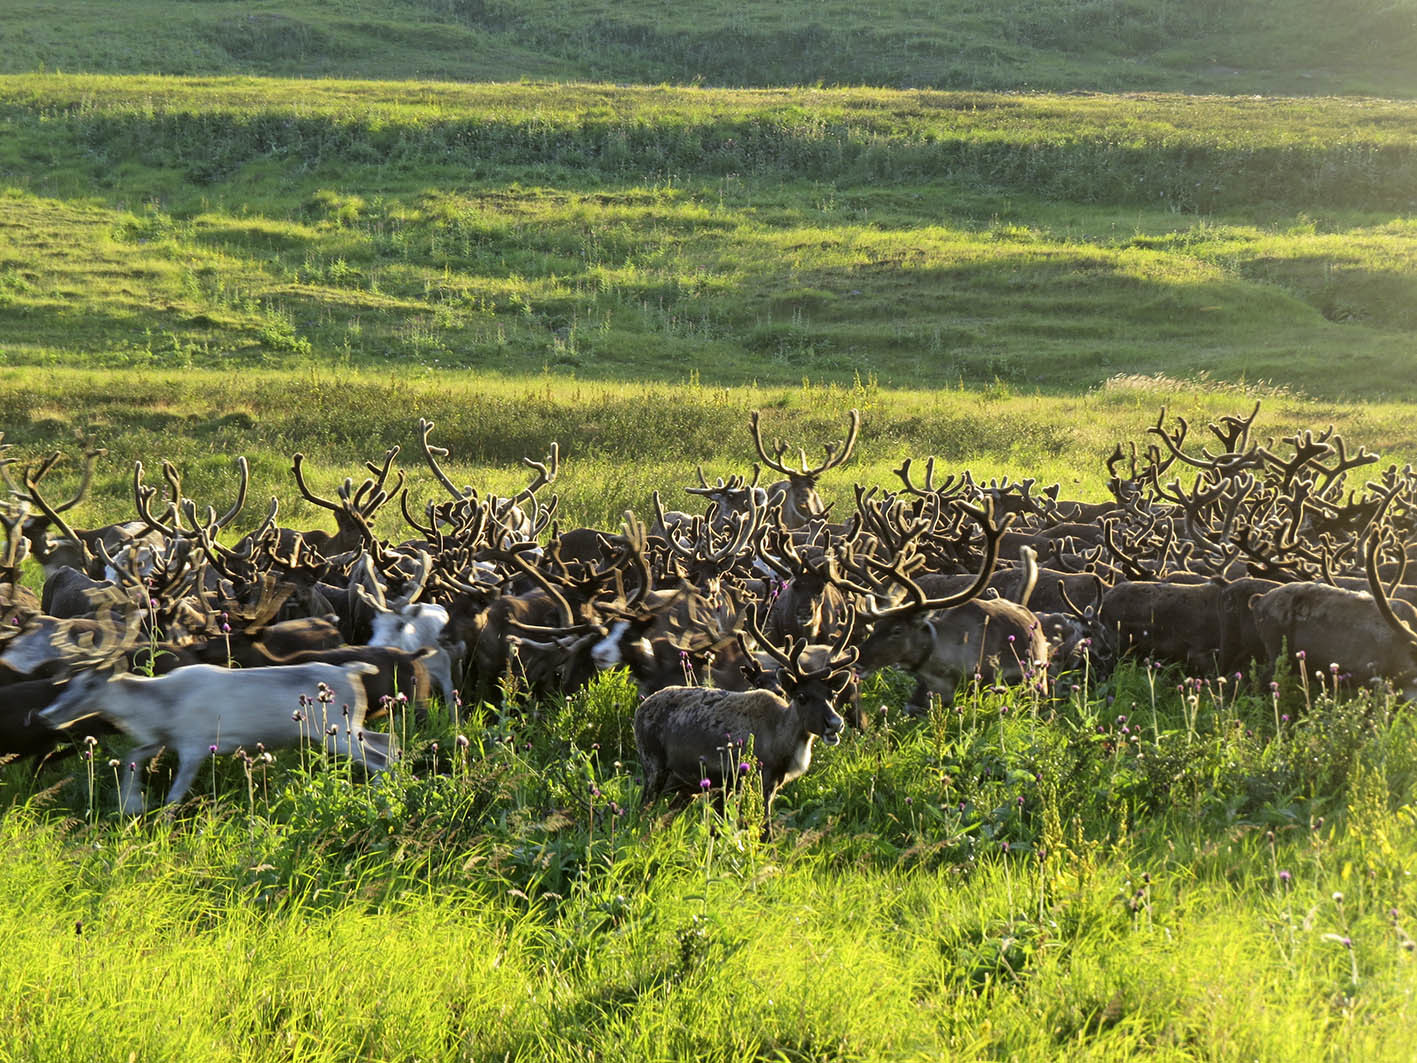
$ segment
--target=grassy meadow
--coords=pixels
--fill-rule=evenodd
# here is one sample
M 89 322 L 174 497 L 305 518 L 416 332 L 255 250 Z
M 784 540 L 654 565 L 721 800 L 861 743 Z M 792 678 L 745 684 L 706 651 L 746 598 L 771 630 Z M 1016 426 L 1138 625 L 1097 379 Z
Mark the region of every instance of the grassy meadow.
M 321 520 L 294 492 L 289 456 L 306 452 L 315 490 L 327 489 L 397 444 L 416 499 L 438 493 L 417 458 L 416 419 L 431 417 L 456 479 L 503 493 L 524 481 L 518 460 L 562 444 L 562 517 L 611 527 L 659 488 L 678 506 L 699 462 L 710 478 L 749 470 L 748 411 L 810 453 L 864 411 L 857 457 L 822 485 L 840 509 L 910 456 L 1104 494 L 1102 460 L 1117 440 L 1140 440 L 1164 403 L 1196 424 L 1264 402 L 1263 434 L 1328 425 L 1394 460 L 1417 462 L 1417 10 L 1410 0 L 1196 2 L 1109 0 L 762 5 L 443 0 L 11 2 L 0 16 L 0 430 L 19 456 L 107 447 L 79 527 L 128 516 L 132 461 L 176 460 L 192 497 L 224 507 L 238 452 L 253 465 L 247 531 L 275 492 L 292 524 Z M 127 820 L 114 811 L 124 743 L 56 763 L 0 767 L 0 1059 L 362 1060 L 1411 1059 L 1417 1054 L 1417 737 L 1409 704 L 1282 667 L 1276 691 L 1250 674 L 1197 680 L 1131 661 L 1104 684 L 1085 674 L 1064 702 L 974 688 L 920 721 L 899 715 L 909 680 L 890 672 L 867 681 L 875 726 L 827 750 L 778 800 L 776 837 L 759 840 L 750 786 L 722 820 L 701 800 L 677 817 L 638 810 L 630 683 L 617 672 L 570 698 L 528 705 L 513 678 L 509 718 L 444 706 L 424 727 L 393 719 L 406 760 L 379 782 L 307 754 L 215 762 L 180 810 Z M 162 760 L 146 783 L 154 803 L 173 768 Z

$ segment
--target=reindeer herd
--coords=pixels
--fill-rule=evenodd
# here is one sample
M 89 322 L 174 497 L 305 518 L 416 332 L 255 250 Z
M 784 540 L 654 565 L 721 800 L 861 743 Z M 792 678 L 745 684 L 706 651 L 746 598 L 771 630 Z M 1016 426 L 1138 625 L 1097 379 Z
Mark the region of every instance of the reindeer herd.
M 131 482 L 135 519 L 82 531 L 64 517 L 83 499 L 102 451 L 89 451 L 73 496 L 59 502 L 45 484 L 61 454 L 23 465 L 0 440 L 0 523 L 0 756 L 31 756 L 76 748 L 75 738 L 115 729 L 136 742 L 119 774 L 122 807 L 141 811 L 143 764 L 167 748 L 179 759 L 167 802 L 180 801 L 211 754 L 313 743 L 380 772 L 398 755 L 391 735 L 376 724 L 396 704 L 421 712 L 430 699 L 509 712 L 507 690 L 543 697 L 574 691 L 605 669 L 628 668 L 643 698 L 633 720 L 646 800 L 718 786 L 756 765 L 768 814 L 776 790 L 808 769 L 815 738 L 834 744 L 846 726 L 867 727 L 859 693 L 861 673 L 891 665 L 915 676 L 914 711 L 969 684 L 1028 684 L 1043 698 L 1082 669 L 1099 678 L 1125 653 L 1220 675 L 1290 657 L 1356 684 L 1386 682 L 1417 695 L 1417 585 L 1406 581 L 1417 542 L 1417 475 L 1395 466 L 1358 484 L 1352 474 L 1379 459 L 1362 447 L 1352 455 L 1332 428 L 1260 442 L 1252 432 L 1259 405 L 1247 416 L 1220 417 L 1201 442 L 1163 409 L 1143 449 L 1117 447 L 1107 461 L 1111 502 L 1072 502 L 1030 480 L 985 482 L 904 461 L 893 487 L 855 485 L 853 512 L 834 514 L 816 491 L 820 477 L 850 460 L 861 430 L 859 411 L 819 464 L 763 437 L 756 411 L 747 426 L 759 460 L 751 474 L 686 487 L 703 511 L 666 511 L 657 492 L 650 527 L 628 512 L 619 531 L 559 527 L 553 485 L 560 467 L 556 444 L 515 496 L 485 496 L 448 476 L 429 421 L 418 422 L 419 447 L 441 495 L 421 504 L 393 449 L 324 496 L 309 485 L 299 453 L 290 467 L 299 494 L 332 514 L 335 531 L 283 527 L 274 497 L 259 528 L 236 540 L 228 531 L 247 501 L 248 465 L 238 460 L 233 500 L 223 512 L 185 496 L 180 471 L 167 462 L 155 487 L 137 462 Z M 376 516 L 395 499 L 407 529 L 398 543 L 374 533 Z M 40 597 L 21 582 L 27 559 L 45 572 Z M 783 478 L 762 485 L 764 468 Z

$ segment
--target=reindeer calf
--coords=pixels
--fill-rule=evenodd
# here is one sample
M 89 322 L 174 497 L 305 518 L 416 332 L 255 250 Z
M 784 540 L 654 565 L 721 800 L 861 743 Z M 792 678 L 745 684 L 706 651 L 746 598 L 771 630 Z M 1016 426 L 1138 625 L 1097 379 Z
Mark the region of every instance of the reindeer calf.
M 142 812 L 144 802 L 138 784 L 140 767 L 166 746 L 176 751 L 180 766 L 164 803 L 173 804 L 183 797 L 211 753 L 230 753 L 241 747 L 283 748 L 306 743 L 323 745 L 330 752 L 353 756 L 377 772 L 385 769 L 390 762 L 391 736 L 363 730 L 367 704 L 361 677 L 378 672 L 376 665 L 361 663 L 338 665 L 316 663 L 234 670 L 211 665 L 193 665 L 153 678 L 121 674 L 107 677 L 94 670 L 73 679 L 64 693 L 35 717 L 51 727 L 66 728 L 94 714 L 112 723 L 139 743 L 127 756 L 121 789 L 122 807 L 129 812 Z

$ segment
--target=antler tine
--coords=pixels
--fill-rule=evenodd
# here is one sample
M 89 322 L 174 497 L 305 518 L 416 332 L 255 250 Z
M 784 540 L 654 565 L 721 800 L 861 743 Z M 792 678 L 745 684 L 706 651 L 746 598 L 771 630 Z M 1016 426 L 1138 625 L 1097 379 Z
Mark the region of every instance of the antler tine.
M 1080 608 L 1073 600 L 1067 590 L 1066 580 L 1058 579 L 1058 586 L 1060 598 L 1068 609 L 1077 617 L 1086 617 L 1090 615 L 1088 609 Z M 1097 602 L 1100 603 L 1104 592 L 1103 590 L 1104 584 L 1100 578 L 1093 572 L 1092 577 L 1096 591 Z
M 1236 454 L 1241 443 L 1247 443 L 1250 430 L 1260 410 L 1261 402 L 1257 400 L 1254 408 L 1248 417 L 1243 418 L 1232 415 L 1225 415 L 1220 418 L 1220 424 L 1224 425 L 1224 431 L 1213 421 L 1207 426 L 1226 449 L 1227 454 Z
M 843 567 L 852 573 L 860 570 L 853 560 L 849 546 L 843 546 L 840 556 L 829 554 L 826 558 L 824 569 L 826 581 L 846 592 L 867 597 L 874 593 L 872 589 L 850 579 L 841 572 Z
M 853 666 L 859 658 L 859 650 L 851 644 L 856 631 L 859 613 L 855 607 L 848 607 L 845 611 L 845 620 L 840 632 L 833 642 L 827 665 L 828 674 Z
M 627 600 L 627 606 L 636 607 L 649 595 L 653 585 L 653 573 L 646 553 L 647 531 L 643 521 L 637 518 L 632 510 L 626 509 L 622 519 L 626 541 L 627 561 L 639 575 L 639 585 L 635 594 Z
M 368 520 L 372 520 L 376 514 L 389 500 L 394 495 L 401 491 L 405 482 L 406 474 L 401 468 L 397 473 L 397 479 L 392 488 L 387 490 L 383 486 L 383 476 L 377 485 L 372 481 L 366 481 L 365 487 L 371 488 L 366 498 L 362 505 L 357 504 L 360 514 Z
M 164 524 L 151 514 L 150 505 L 152 498 L 157 495 L 157 488 L 144 486 L 143 481 L 143 463 L 139 460 L 134 463 L 133 487 L 135 506 L 139 517 L 151 528 L 169 537 L 177 536 L 178 532 L 176 527 Z M 172 512 L 170 506 L 168 512 Z
M 96 448 L 85 452 L 84 463 L 80 483 L 73 497 L 66 502 L 54 508 L 55 512 L 62 513 L 67 512 L 82 500 L 90 487 L 96 462 L 99 457 L 106 456 L 108 452 L 106 448 Z
M 926 462 L 926 480 L 923 488 L 917 487 L 910 478 L 910 469 L 914 459 L 906 458 L 900 468 L 894 471 L 895 475 L 902 480 L 906 493 L 917 496 L 927 496 L 935 493 L 934 478 L 935 458 L 931 455 Z
M 1103 540 L 1109 553 L 1119 562 L 1122 569 L 1129 579 L 1140 580 L 1150 580 L 1154 574 L 1145 568 L 1131 555 L 1124 551 L 1117 541 L 1117 521 L 1104 519 L 1102 523 L 1103 533 Z
M 396 611 L 401 610 L 417 601 L 424 591 L 434 566 L 427 551 L 420 549 L 416 552 L 415 573 L 411 586 L 405 584 L 402 594 L 389 607 Z
M 29 513 L 29 504 L 25 501 L 20 501 L 13 505 L 12 511 L 8 505 L 0 512 L 0 523 L 6 528 L 6 541 L 4 551 L 0 555 L 0 570 L 14 571 L 28 554 L 28 543 L 22 533 L 23 524 Z M 3 571 L 0 571 L 0 579 L 4 578 Z
M 675 530 L 669 526 L 665 518 L 665 513 L 660 493 L 656 490 L 652 495 L 657 524 L 663 533 L 663 538 L 671 553 L 686 561 L 691 561 L 694 557 L 694 553 L 684 547 L 679 540 Z M 696 525 L 701 518 L 695 517 L 693 521 Z
M 867 612 L 876 620 L 912 612 L 942 610 L 959 606 L 982 594 L 997 564 L 1001 539 L 1013 520 L 1015 514 L 1007 514 L 995 524 L 992 501 L 986 498 L 982 507 L 977 508 L 964 503 L 959 504 L 961 509 L 979 523 L 985 538 L 983 557 L 975 582 L 961 592 L 936 599 L 928 598 L 921 587 L 906 575 L 904 558 L 897 558 L 888 565 L 867 558 L 867 564 L 896 578 L 905 588 L 909 602 L 883 610 L 868 605 Z
M 377 477 L 376 488 L 382 488 L 386 481 L 391 470 L 393 462 L 401 450 L 401 445 L 395 445 L 386 451 L 384 462 L 381 466 L 369 461 L 365 463 L 367 469 Z M 395 486 L 394 491 L 399 490 Z
M 298 452 L 293 455 L 292 469 L 299 491 L 306 500 L 317 506 L 337 513 L 347 511 L 348 507 L 318 496 L 309 487 L 303 475 L 303 467 L 304 457 L 303 453 Z M 345 486 L 350 485 L 348 479 Z
M 249 465 L 245 456 L 238 456 L 237 465 L 239 473 L 239 483 L 237 497 L 233 504 L 228 511 L 215 521 L 215 528 L 219 530 L 228 526 L 242 510 L 246 501 L 249 484 Z
M 858 438 L 861 424 L 861 410 L 854 408 L 850 411 L 850 424 L 847 436 L 844 441 L 830 442 L 825 445 L 826 459 L 824 463 L 813 469 L 807 469 L 805 451 L 800 451 L 802 468 L 800 474 L 815 480 L 824 473 L 845 463 L 850 457 Z M 842 447 L 840 453 L 835 452 L 838 446 Z
M 749 422 L 750 432 L 755 446 L 763 462 L 769 469 L 784 475 L 791 476 L 798 473 L 782 463 L 781 459 L 787 448 L 787 444 L 778 440 L 774 440 L 776 451 L 775 457 L 769 456 L 762 440 L 760 422 L 760 411 L 754 410 L 749 413 Z
M 428 503 L 425 511 L 429 521 L 428 525 L 420 524 L 410 511 L 408 489 L 399 491 L 400 508 L 405 521 L 416 531 L 433 541 L 441 541 L 442 537 L 441 533 L 436 526 L 436 519 L 432 502 Z
M 1342 436 L 1334 436 L 1332 444 L 1336 451 L 1337 461 L 1332 470 L 1316 463 L 1316 468 L 1324 477 L 1323 482 L 1316 492 L 1321 498 L 1327 495 L 1336 482 L 1341 487 L 1342 481 L 1347 471 L 1368 464 L 1375 463 L 1380 460 L 1380 455 L 1368 451 L 1365 445 L 1360 445 L 1358 453 L 1351 458 L 1348 457 Z
M 748 610 L 743 619 L 744 625 L 762 650 L 774 659 L 784 670 L 800 675 L 798 667 L 802 653 L 806 650 L 807 643 L 805 639 L 789 639 L 786 652 L 768 639 L 761 629 L 755 610 Z
M 178 535 L 184 531 L 181 524 L 181 519 L 183 515 L 185 498 L 182 493 L 181 477 L 180 472 L 172 462 L 165 459 L 162 463 L 163 476 L 167 483 L 171 494 L 167 509 L 173 516 Z
M 434 421 L 421 418 L 418 425 L 421 446 L 427 463 L 440 483 L 448 490 L 454 499 L 461 500 L 469 495 L 471 488 L 458 488 L 439 465 L 436 456 L 447 456 L 449 452 L 446 448 L 434 447 L 429 443 L 429 437 L 434 427 Z
M 576 625 L 575 615 L 566 599 L 544 574 L 535 566 L 526 561 L 519 551 L 505 554 L 504 559 L 516 567 L 548 594 L 556 610 L 562 619 L 561 627 L 568 628 Z
M 17 462 L 18 459 L 3 457 L 5 453 L 13 448 L 14 444 L 3 443 L 4 433 L 0 430 L 0 478 L 9 492 L 13 495 L 21 495 L 22 491 L 9 474 L 8 466 Z
M 535 471 L 537 475 L 531 484 L 521 490 L 511 501 L 512 505 L 531 500 L 540 488 L 554 482 L 559 472 L 559 444 L 553 441 L 550 446 L 550 450 L 546 463 L 539 462 L 527 457 L 522 457 L 522 464 Z
M 1185 418 L 1180 416 L 1176 418 L 1179 427 L 1174 435 L 1165 429 L 1166 407 L 1163 406 L 1157 425 L 1148 428 L 1148 434 L 1157 435 L 1171 453 L 1172 459 L 1156 470 L 1157 475 L 1177 459 L 1188 465 L 1202 469 L 1217 469 L 1216 461 L 1203 461 L 1192 458 L 1179 449 L 1188 434 L 1189 426 Z
M 41 493 L 38 486 L 39 480 L 53 465 L 53 460 L 41 464 L 39 473 L 31 474 L 28 468 L 23 475 L 23 483 L 29 498 L 54 525 L 64 537 L 74 543 L 86 562 L 93 556 L 87 545 L 64 520 L 59 511 L 50 506 Z
M 1365 565 L 1369 586 L 1374 602 L 1385 622 L 1408 640 L 1413 647 L 1417 647 L 1417 632 L 1396 614 L 1380 577 L 1379 558 L 1382 548 L 1383 530 L 1379 522 L 1375 521 L 1368 536 Z M 1398 539 L 1399 550 L 1405 555 L 1405 545 Z M 1389 497 L 1383 508 L 1391 502 Z

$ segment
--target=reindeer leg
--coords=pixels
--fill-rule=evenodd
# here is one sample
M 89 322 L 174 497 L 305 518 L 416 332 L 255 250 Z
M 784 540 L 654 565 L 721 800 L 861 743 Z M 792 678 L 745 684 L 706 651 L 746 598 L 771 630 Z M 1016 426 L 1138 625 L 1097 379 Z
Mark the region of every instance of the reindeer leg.
M 209 749 L 203 747 L 178 749 L 179 768 L 164 802 L 165 805 L 172 805 L 181 801 L 190 788 L 202 766 L 210 757 Z

